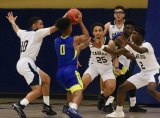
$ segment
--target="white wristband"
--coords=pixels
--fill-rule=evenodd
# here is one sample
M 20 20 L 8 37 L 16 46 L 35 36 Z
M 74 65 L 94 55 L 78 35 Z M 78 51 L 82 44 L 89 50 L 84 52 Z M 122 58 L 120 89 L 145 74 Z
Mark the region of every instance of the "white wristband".
M 105 45 L 103 45 L 102 44 L 101 49 L 104 49 L 105 47 Z

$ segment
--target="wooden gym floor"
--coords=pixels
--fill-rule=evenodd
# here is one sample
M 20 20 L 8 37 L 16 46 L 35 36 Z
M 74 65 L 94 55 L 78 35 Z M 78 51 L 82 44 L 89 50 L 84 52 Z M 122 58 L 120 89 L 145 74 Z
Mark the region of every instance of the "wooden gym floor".
M 55 116 L 49 117 L 44 114 L 41 112 L 42 108 L 42 100 L 40 99 L 38 100 L 37 100 L 33 103 L 29 105 L 25 108 L 25 113 L 27 117 L 28 118 L 53 118 L 68 118 L 68 116 L 62 113 L 62 107 L 65 102 L 65 100 L 51 100 L 51 104 L 52 104 L 54 109 L 58 114 Z M 83 102 L 79 109 L 81 114 L 82 114 L 83 118 L 106 118 L 106 113 L 102 112 L 97 110 L 96 103 L 96 101 L 92 100 L 83 100 Z M 4 98 L 0 98 L 0 118 L 19 118 L 16 112 L 11 108 L 12 103 L 14 103 L 18 101 L 18 99 Z M 126 114 L 125 118 L 160 118 L 160 108 L 146 107 L 144 107 L 148 110 L 147 113 L 129 113 L 128 110 L 128 105 L 125 105 L 124 110 Z

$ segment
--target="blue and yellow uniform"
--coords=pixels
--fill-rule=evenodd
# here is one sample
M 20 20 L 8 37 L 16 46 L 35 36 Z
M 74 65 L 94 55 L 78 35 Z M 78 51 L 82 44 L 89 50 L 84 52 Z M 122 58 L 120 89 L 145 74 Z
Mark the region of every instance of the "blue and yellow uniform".
M 71 91 L 72 93 L 77 90 L 83 89 L 83 86 L 81 78 L 77 68 L 77 61 L 78 57 L 77 56 L 77 52 L 74 48 L 73 45 L 74 37 L 70 36 L 63 38 L 62 37 L 58 37 L 55 41 L 55 48 L 58 59 L 58 68 L 59 66 L 57 73 L 56 78 L 59 83 L 67 90 Z

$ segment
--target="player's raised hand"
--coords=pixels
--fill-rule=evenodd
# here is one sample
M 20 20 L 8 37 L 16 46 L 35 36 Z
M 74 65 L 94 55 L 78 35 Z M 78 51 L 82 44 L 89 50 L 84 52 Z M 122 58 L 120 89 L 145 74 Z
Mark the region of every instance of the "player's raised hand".
M 11 23 L 16 21 L 17 17 L 16 15 L 14 18 L 13 13 L 14 12 L 9 12 L 6 17 L 9 21 Z
M 82 21 L 82 14 L 78 9 L 76 12 L 78 16 L 78 19 L 74 19 L 77 20 L 80 24 Z

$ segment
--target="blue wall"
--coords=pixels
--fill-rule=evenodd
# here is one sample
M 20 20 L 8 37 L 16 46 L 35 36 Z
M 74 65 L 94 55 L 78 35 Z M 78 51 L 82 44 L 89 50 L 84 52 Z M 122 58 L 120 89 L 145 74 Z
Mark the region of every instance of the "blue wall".
M 160 1 L 158 0 L 152 1 L 154 0 L 148 0 L 148 6 L 146 22 L 145 26 L 146 32 L 145 39 L 151 43 L 155 50 L 154 49 L 157 58 L 160 63 L 160 50 L 159 45 L 160 47 L 160 32 L 159 34 L 160 28 Z M 150 104 L 160 104 L 160 103 L 155 100 L 152 96 L 147 93 L 147 87 L 143 87 L 145 88 L 140 89 L 137 94 L 137 98 L 139 103 Z M 159 92 L 160 91 L 160 87 L 158 87 Z
M 6 15 L 9 11 L 13 11 L 15 15 L 17 15 L 18 16 L 17 23 L 22 29 L 29 29 L 28 25 L 28 21 L 30 17 L 34 16 L 38 16 L 42 17 L 45 26 L 47 27 L 53 25 L 57 18 L 59 18 L 68 10 L 66 9 L 0 9 L 0 53 L 1 57 L 0 66 L 0 71 L 1 75 L 0 80 L 0 93 L 23 93 L 28 92 L 29 88 L 26 84 L 22 76 L 19 75 L 16 70 L 16 65 L 17 61 L 19 58 L 19 47 L 20 43 L 18 38 L 14 32 L 13 31 L 10 25 L 5 17 Z M 65 90 L 61 87 L 59 85 L 55 80 L 55 75 L 57 68 L 57 61 L 54 49 L 54 40 L 59 34 L 59 32 L 45 38 L 36 63 L 39 67 L 45 71 L 50 75 L 52 79 L 51 88 L 51 94 L 64 94 Z M 83 14 L 83 18 L 84 22 L 89 30 L 91 25 L 96 22 L 100 22 L 104 24 L 112 19 L 113 19 L 113 10 L 109 9 L 81 9 L 81 10 Z M 127 14 L 126 18 L 128 19 L 132 19 L 135 23 L 136 25 L 144 27 L 145 25 L 145 21 L 147 13 L 147 9 L 127 9 L 126 14 Z M 80 61 L 83 66 L 79 69 L 81 74 L 82 75 L 88 65 L 88 61 L 89 55 L 90 53 L 88 49 L 86 49 L 81 53 L 80 57 Z M 86 89 L 85 94 L 96 95 L 94 94 L 99 94 L 99 82 L 100 81 L 96 80 Z M 159 51 L 158 44 L 154 41 L 159 40 L 155 38 L 159 35 L 158 28 L 157 24 L 153 24 L 157 29 L 157 33 L 152 36 L 154 37 L 148 37 L 152 35 L 147 36 L 149 40 L 154 45 L 156 49 L 156 53 L 159 58 Z M 80 34 L 81 32 L 79 26 L 73 26 L 74 30 L 73 34 Z M 150 29 L 151 26 L 150 21 L 147 20 L 148 24 L 146 22 L 147 31 L 148 35 L 150 32 L 155 33 L 152 31 L 148 31 L 153 29 L 154 28 Z M 138 95 L 145 93 L 144 97 L 145 96 L 149 96 L 145 89 L 144 88 L 138 91 Z M 153 97 L 151 101 L 147 99 L 145 103 L 149 102 L 151 103 L 155 103 L 155 99 L 154 101 Z M 139 103 L 143 103 L 141 96 L 138 96 L 138 101 Z M 147 16 L 147 18 L 154 20 L 152 16 Z M 155 16 L 157 10 L 155 9 L 154 14 Z M 149 14 L 153 15 L 152 13 Z M 158 18 L 157 21 L 158 23 Z

